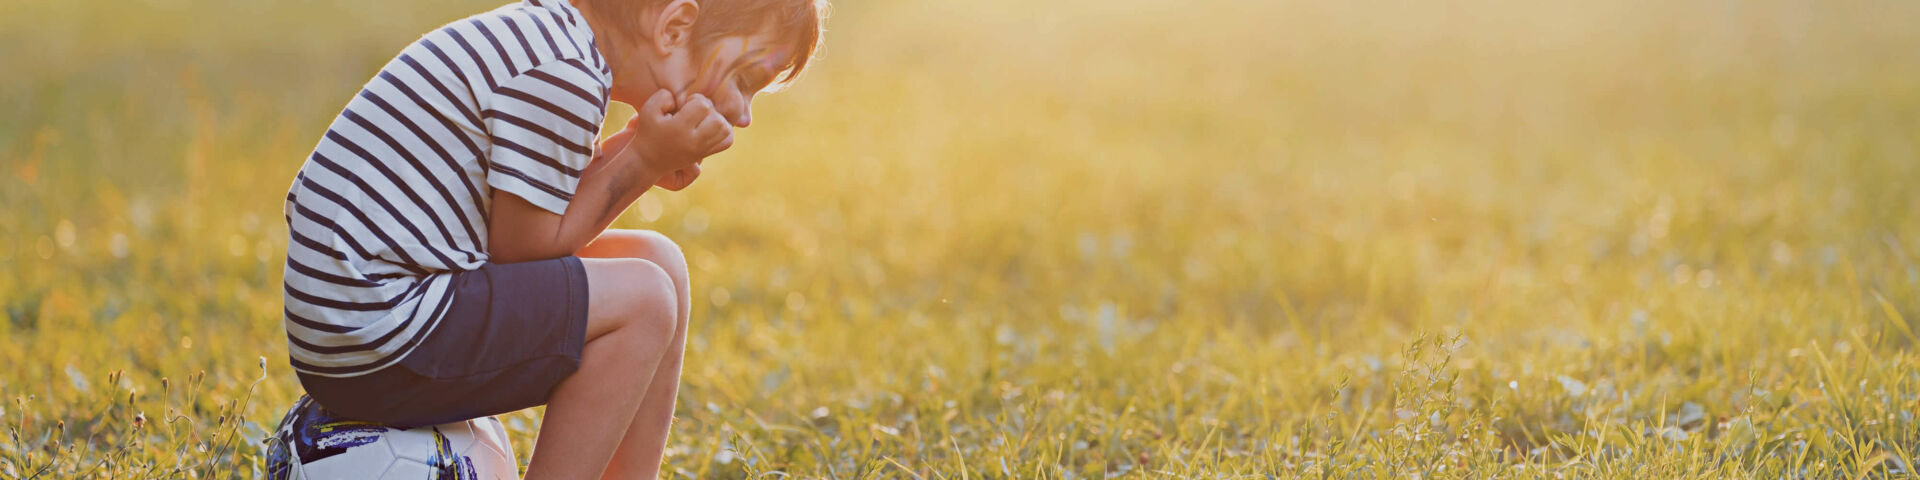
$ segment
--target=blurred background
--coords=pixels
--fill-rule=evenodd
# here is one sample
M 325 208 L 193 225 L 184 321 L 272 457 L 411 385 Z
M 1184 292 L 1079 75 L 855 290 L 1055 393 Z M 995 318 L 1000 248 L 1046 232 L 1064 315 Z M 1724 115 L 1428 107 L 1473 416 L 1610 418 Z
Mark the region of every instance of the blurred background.
M 1265 473 L 1401 476 L 1412 473 L 1681 477 L 1910 475 L 1920 435 L 1915 327 L 1920 319 L 1920 3 L 1894 0 L 1462 1 L 841 0 L 835 6 L 823 55 L 798 85 L 756 101 L 755 123 L 685 193 L 649 192 L 617 225 L 660 230 L 680 242 L 692 264 L 697 305 L 669 470 L 687 477 L 826 476 L 1050 478 Z M 280 326 L 284 190 L 327 123 L 374 72 L 417 35 L 499 1 L 0 1 L 0 419 L 15 436 L 0 448 L 0 475 L 252 476 L 260 441 L 298 394 Z M 524 458 L 539 417 L 531 410 L 506 417 Z

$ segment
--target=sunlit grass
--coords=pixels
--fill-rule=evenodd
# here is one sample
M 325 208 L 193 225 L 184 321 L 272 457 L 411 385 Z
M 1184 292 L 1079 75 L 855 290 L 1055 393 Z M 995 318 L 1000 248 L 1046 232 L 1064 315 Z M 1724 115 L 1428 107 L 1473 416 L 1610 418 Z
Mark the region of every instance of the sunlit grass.
M 846 1 L 837 6 L 823 63 L 791 90 L 759 101 L 754 124 L 686 193 L 649 193 L 619 224 L 665 231 L 688 251 L 698 300 L 668 467 L 689 477 L 1074 478 L 1099 477 L 1912 478 L 1920 452 L 1920 192 L 1920 6 L 1909 2 L 1452 2 Z M 445 0 L 395 3 L 193 1 L 189 2 L 0 2 L 0 260 L 0 477 L 249 477 L 262 459 L 258 443 L 298 393 L 280 330 L 281 200 L 292 174 L 330 118 L 375 68 L 423 30 L 491 4 Z M 525 453 L 539 417 L 526 411 L 504 419 Z

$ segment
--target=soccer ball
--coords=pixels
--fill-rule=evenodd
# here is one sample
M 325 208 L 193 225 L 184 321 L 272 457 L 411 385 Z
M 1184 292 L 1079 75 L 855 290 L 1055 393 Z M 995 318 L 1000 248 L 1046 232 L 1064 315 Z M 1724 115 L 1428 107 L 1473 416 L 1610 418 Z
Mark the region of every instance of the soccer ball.
M 340 419 L 307 397 L 302 396 L 284 417 L 267 447 L 267 478 L 274 480 L 292 479 L 317 480 L 349 479 L 410 480 L 485 480 L 517 478 L 517 464 L 505 431 L 497 417 L 483 417 L 461 422 L 407 429 L 381 424 Z

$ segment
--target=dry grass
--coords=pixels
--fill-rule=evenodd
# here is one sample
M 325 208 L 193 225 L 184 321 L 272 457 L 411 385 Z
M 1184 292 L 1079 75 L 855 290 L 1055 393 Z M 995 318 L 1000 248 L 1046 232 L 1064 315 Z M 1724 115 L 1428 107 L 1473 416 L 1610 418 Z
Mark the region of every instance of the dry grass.
M 791 91 L 762 99 L 754 126 L 687 192 L 650 194 L 620 222 L 678 238 L 693 262 L 698 304 L 670 465 L 679 476 L 921 478 L 1249 477 L 1386 478 L 1913 478 L 1920 449 L 1920 192 L 1920 3 L 1893 1 L 1603 2 L 1161 1 L 840 1 L 823 64 Z M 249 477 L 260 461 L 258 442 L 299 391 L 285 360 L 280 320 L 281 194 L 325 123 L 369 74 L 419 32 L 490 4 L 447 0 L 390 3 L 182 1 L 0 3 L 0 332 L 0 477 Z M 524 453 L 538 417 L 526 411 L 506 418 Z

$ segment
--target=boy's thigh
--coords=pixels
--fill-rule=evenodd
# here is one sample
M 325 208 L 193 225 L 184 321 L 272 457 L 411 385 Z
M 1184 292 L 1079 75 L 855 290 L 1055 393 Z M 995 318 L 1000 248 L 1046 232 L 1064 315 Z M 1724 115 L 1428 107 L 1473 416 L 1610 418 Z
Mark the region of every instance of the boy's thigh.
M 437 323 L 398 363 L 370 374 L 348 378 L 300 377 L 303 384 L 319 404 L 349 418 L 415 426 L 492 415 L 544 404 L 551 389 L 578 369 L 583 351 L 588 313 L 589 280 L 580 258 L 565 258 L 508 264 L 486 264 L 475 270 L 454 273 L 450 283 L 452 298 Z

